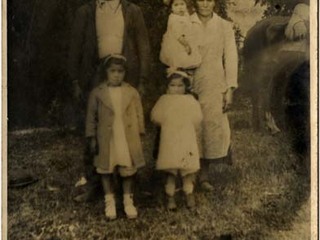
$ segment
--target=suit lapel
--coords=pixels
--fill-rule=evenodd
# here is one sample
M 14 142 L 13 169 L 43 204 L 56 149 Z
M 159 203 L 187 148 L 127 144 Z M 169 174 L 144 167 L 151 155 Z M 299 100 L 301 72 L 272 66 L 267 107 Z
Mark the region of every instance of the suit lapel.
M 96 23 L 96 5 L 97 5 L 96 1 L 92 1 L 88 4 L 90 4 L 91 11 L 89 12 L 91 12 L 91 16 L 89 17 L 91 17 L 90 21 L 92 32 L 92 36 L 93 34 L 92 38 L 94 42 L 93 43 L 94 45 L 92 46 L 95 46 L 95 52 L 97 57 L 98 55 L 98 47 L 97 40 Z
M 129 28 L 128 23 L 129 25 L 128 13 L 128 11 L 127 13 L 129 3 L 125 0 L 121 0 L 122 12 L 123 12 L 124 24 L 124 33 L 123 38 L 124 42 L 123 40 L 122 53 L 124 54 L 126 50 L 124 49 L 127 44 L 126 45 L 127 37 L 127 32 Z
M 121 4 L 124 17 L 125 20 L 128 20 L 126 19 L 127 15 L 127 11 L 129 3 L 125 0 L 121 0 Z

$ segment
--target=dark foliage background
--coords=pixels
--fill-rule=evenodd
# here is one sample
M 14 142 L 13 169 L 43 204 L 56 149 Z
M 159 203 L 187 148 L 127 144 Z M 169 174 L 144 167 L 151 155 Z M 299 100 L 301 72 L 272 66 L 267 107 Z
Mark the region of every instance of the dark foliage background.
M 14 0 L 8 2 L 8 88 L 9 129 L 34 126 L 47 126 L 72 124 L 73 118 L 71 91 L 66 71 L 66 65 L 70 28 L 75 10 L 81 5 L 90 0 L 28 0 L 24 1 Z M 131 0 L 142 8 L 149 32 L 152 49 L 153 60 L 152 65 L 152 74 L 149 81 L 148 92 L 149 97 L 157 95 L 157 90 L 161 88 L 161 83 L 164 76 L 163 69 L 158 59 L 161 38 L 166 28 L 168 10 L 161 0 Z M 288 14 L 292 9 L 292 3 L 298 1 L 286 0 L 256 0 L 257 4 L 267 4 L 266 16 L 278 14 Z M 220 16 L 227 18 L 228 0 L 217 0 L 216 11 Z M 237 39 L 241 38 L 240 30 L 236 29 Z

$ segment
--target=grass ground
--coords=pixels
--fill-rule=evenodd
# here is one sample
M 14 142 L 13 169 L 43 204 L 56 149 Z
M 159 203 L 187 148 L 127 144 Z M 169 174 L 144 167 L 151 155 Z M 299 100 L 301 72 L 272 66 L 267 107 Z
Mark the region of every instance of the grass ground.
M 135 220 L 127 220 L 122 212 L 117 221 L 107 222 L 104 217 L 102 198 L 90 203 L 76 204 L 72 199 L 75 193 L 74 185 L 82 173 L 82 150 L 84 146 L 83 139 L 69 131 L 40 132 L 18 135 L 9 133 L 9 155 L 8 162 L 9 174 L 20 167 L 26 169 L 41 179 L 37 183 L 21 189 L 8 189 L 8 239 L 37 239 L 41 240 L 96 239 L 173 239 L 182 240 L 193 239 L 210 240 L 221 235 L 230 234 L 237 240 L 264 239 L 309 239 L 309 216 L 308 211 L 309 179 L 303 169 L 301 159 L 294 154 L 289 139 L 284 133 L 274 136 L 264 133 L 254 133 L 249 125 L 250 113 L 247 102 L 237 103 L 236 109 L 230 115 L 234 155 L 233 166 L 217 165 L 211 168 L 211 180 L 215 190 L 211 193 L 206 193 L 196 190 L 197 209 L 193 211 L 187 209 L 181 196 L 180 207 L 177 212 L 167 212 L 164 205 L 163 176 L 153 170 L 152 150 L 155 130 L 149 125 L 145 142 L 145 154 L 148 164 L 138 175 L 136 200 L 140 216 Z

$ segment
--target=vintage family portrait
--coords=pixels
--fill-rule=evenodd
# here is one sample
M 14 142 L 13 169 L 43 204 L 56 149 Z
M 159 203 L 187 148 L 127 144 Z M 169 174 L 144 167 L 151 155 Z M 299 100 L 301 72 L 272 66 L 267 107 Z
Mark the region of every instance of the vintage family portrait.
M 316 219 L 317 203 L 317 158 L 315 145 L 317 141 L 317 42 L 317 1 L 308 0 L 26 0 L 6 1 L 7 19 L 7 63 L 6 90 L 7 98 L 6 153 L 3 171 L 7 185 L 3 185 L 3 199 L 6 203 L 2 218 L 4 239 L 49 240 L 102 240 L 106 239 L 127 240 L 302 240 L 317 239 Z

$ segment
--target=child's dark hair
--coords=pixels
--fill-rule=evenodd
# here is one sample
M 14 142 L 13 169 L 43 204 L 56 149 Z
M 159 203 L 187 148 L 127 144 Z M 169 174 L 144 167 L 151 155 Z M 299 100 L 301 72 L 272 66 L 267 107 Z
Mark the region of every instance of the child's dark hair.
M 198 100 L 198 95 L 192 91 L 191 86 L 191 82 L 189 77 L 186 77 L 182 75 L 177 72 L 178 73 L 173 72 L 175 73 L 170 74 L 168 78 L 167 79 L 167 85 L 168 87 L 170 83 L 173 79 L 178 78 L 182 78 L 182 81 L 184 85 L 186 90 L 184 94 L 189 94 L 193 96 L 194 98 Z M 187 74 L 186 72 L 185 74 Z
M 186 3 L 187 9 L 190 15 L 193 11 L 193 5 L 191 1 L 189 0 L 182 0 Z M 172 7 L 174 0 L 169 0 L 167 4 L 168 4 L 169 9 L 172 9 Z
M 197 93 L 196 95 L 195 93 L 191 91 L 191 83 L 190 79 L 186 77 L 181 75 L 178 73 L 172 73 L 167 79 L 167 86 L 169 86 L 170 82 L 174 79 L 178 78 L 182 78 L 182 80 L 185 86 L 185 94 L 189 94 L 194 96 L 196 100 L 197 99 L 198 99 Z
M 174 73 L 170 75 L 167 79 L 167 86 L 169 86 L 170 82 L 174 79 L 178 78 L 182 78 L 182 80 L 185 86 L 186 91 L 185 93 L 187 94 L 191 92 L 190 90 L 191 86 L 190 80 L 187 78 L 177 73 Z
M 127 71 L 127 66 L 125 57 L 124 57 L 120 55 L 113 55 L 115 56 L 110 55 L 102 59 L 101 60 L 99 67 L 99 82 L 104 81 L 107 77 L 106 73 L 106 69 L 108 69 L 111 65 L 116 64 L 114 65 L 119 65 L 123 66 L 124 70 Z

